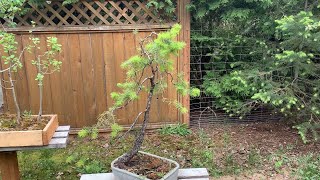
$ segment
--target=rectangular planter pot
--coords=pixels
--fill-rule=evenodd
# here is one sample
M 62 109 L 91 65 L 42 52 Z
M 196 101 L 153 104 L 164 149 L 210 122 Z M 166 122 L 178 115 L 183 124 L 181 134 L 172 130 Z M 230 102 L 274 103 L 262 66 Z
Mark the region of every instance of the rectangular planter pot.
M 115 163 L 117 162 L 120 157 L 116 159 L 111 163 L 112 172 L 115 178 L 115 180 L 149 180 L 148 178 L 144 177 L 138 175 L 119 168 L 115 167 Z M 143 154 L 157 158 L 162 159 L 160 160 L 166 161 L 175 165 L 176 167 L 173 169 L 162 178 L 160 179 L 163 180 L 177 180 L 178 178 L 178 173 L 180 166 L 177 162 L 169 159 L 158 156 L 151 154 L 145 152 L 139 151 L 139 153 Z
M 56 115 L 43 115 L 43 117 L 51 117 L 51 119 L 43 130 L 18 131 L 8 131 L 0 132 L 0 147 L 18 147 L 37 146 L 41 146 L 48 145 L 54 134 L 59 125 L 58 120 L 58 116 Z

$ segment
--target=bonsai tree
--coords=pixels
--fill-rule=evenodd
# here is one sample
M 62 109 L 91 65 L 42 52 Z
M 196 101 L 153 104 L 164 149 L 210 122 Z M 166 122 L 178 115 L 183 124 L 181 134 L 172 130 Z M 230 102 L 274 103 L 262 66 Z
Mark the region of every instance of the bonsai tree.
M 127 163 L 135 156 L 140 149 L 144 139 L 147 125 L 150 119 L 150 111 L 152 104 L 152 100 L 154 95 L 158 94 L 162 95 L 167 87 L 167 79 L 170 78 L 176 89 L 179 94 L 185 96 L 189 94 L 192 96 L 197 96 L 200 94 L 200 90 L 196 89 L 189 89 L 188 83 L 183 80 L 183 74 L 174 75 L 173 71 L 174 69 L 172 57 L 177 56 L 180 50 L 185 46 L 184 42 L 175 41 L 182 27 L 178 24 L 173 26 L 170 31 L 160 33 L 152 32 L 148 36 L 141 40 L 140 44 L 139 55 L 134 56 L 122 63 L 121 67 L 126 70 L 126 81 L 117 85 L 121 90 L 121 92 L 115 92 L 111 93 L 111 96 L 114 101 L 114 105 L 107 111 L 100 115 L 97 126 L 104 126 L 111 123 L 112 132 L 111 135 L 114 139 L 117 136 L 118 132 L 122 130 L 121 126 L 116 123 L 115 111 L 123 108 L 133 101 L 138 99 L 142 91 L 146 91 L 148 95 L 146 103 L 145 110 L 141 112 L 135 117 L 130 129 L 115 140 L 118 140 L 128 134 L 135 126 L 140 116 L 143 116 L 143 122 L 140 131 L 137 135 L 132 149 L 119 159 L 118 163 Z M 187 109 L 182 104 L 176 100 L 170 100 L 162 96 L 162 100 L 167 103 L 174 106 L 183 113 L 187 113 Z
M 23 49 L 18 51 L 18 43 L 15 39 L 15 34 L 9 33 L 4 25 L 0 23 L 2 30 L 0 30 L 0 43 L 2 46 L 2 50 L 1 59 L 3 62 L 2 69 L 0 69 L 0 73 L 8 73 L 8 80 L 5 80 L 2 76 L 2 85 L 3 89 L 12 91 L 13 101 L 15 106 L 16 112 L 16 123 L 19 124 L 21 123 L 21 112 L 15 88 L 15 84 L 16 80 L 13 79 L 13 75 L 18 72 L 19 69 L 23 68 L 23 64 L 21 61 L 23 54 L 26 50 L 30 51 L 33 49 L 42 49 L 39 45 L 40 41 L 39 38 L 30 38 L 33 44 L 26 45 Z M 36 79 L 40 83 L 38 83 L 40 90 L 40 103 L 38 120 L 40 120 L 42 115 L 43 87 L 43 79 L 44 75 L 52 73 L 59 70 L 62 63 L 54 58 L 57 53 L 61 51 L 61 46 L 55 37 L 48 37 L 47 42 L 47 49 L 45 53 L 36 57 L 38 58 L 31 63 L 37 66 L 38 73 Z M 13 20 L 15 14 L 20 13 L 22 14 L 26 12 L 27 9 L 23 9 L 24 0 L 16 0 L 14 1 L 0 1 L 0 18 L 5 19 L 7 23 L 6 26 L 9 27 L 14 27 L 15 25 Z M 6 85 L 9 84 L 9 87 Z
M 1 73 L 8 73 L 8 81 L 2 80 L 1 82 L 3 89 L 10 90 L 12 91 L 13 100 L 14 102 L 17 116 L 16 121 L 17 124 L 20 124 L 21 118 L 21 112 L 17 98 L 15 90 L 15 81 L 13 78 L 13 73 L 17 72 L 23 66 L 21 62 L 21 58 L 24 51 L 30 47 L 25 47 L 18 55 L 17 48 L 17 44 L 14 34 L 7 33 L 6 28 L 1 24 L 2 29 L 0 32 L 0 44 L 2 45 L 4 54 L 1 54 L 1 59 L 4 65 L 8 66 L 4 68 L 2 65 Z M 24 1 L 20 0 L 14 1 L 0 1 L 0 18 L 2 18 L 9 22 L 8 25 L 10 26 L 14 26 L 13 19 L 15 14 L 22 11 L 21 7 L 22 7 Z M 4 84 L 9 83 L 9 87 L 7 87 Z
M 38 81 L 39 93 L 40 100 L 39 105 L 39 111 L 37 119 L 39 123 L 40 119 L 41 120 L 43 108 L 43 86 L 44 76 L 47 75 L 53 74 L 54 72 L 59 71 L 62 64 L 62 62 L 56 59 L 55 58 L 56 54 L 60 52 L 61 50 L 61 44 L 58 43 L 58 39 L 55 37 L 48 37 L 47 40 L 47 51 L 43 54 L 36 56 L 36 60 L 32 60 L 32 64 L 36 66 L 37 70 L 37 75 L 35 80 Z M 38 38 L 31 38 L 34 47 L 38 46 L 38 50 L 42 47 L 39 47 L 40 39 Z
M 13 34 L 4 32 L 5 31 L 1 31 L 0 34 L 0 43 L 3 48 L 3 52 L 7 55 L 2 55 L 1 60 L 3 61 L 3 65 L 6 65 L 7 67 L 1 69 L 0 72 L 3 73 L 7 73 L 8 75 L 8 80 L 4 80 L 3 78 L 1 83 L 3 88 L 3 89 L 10 90 L 11 90 L 16 111 L 16 123 L 20 125 L 21 117 L 21 112 L 18 101 L 15 88 L 15 81 L 13 78 L 13 73 L 15 73 L 23 66 L 21 62 L 21 58 L 24 50 L 19 54 L 18 55 L 17 48 L 17 42 L 15 41 L 15 37 Z M 9 85 L 9 87 L 6 86 L 7 82 Z

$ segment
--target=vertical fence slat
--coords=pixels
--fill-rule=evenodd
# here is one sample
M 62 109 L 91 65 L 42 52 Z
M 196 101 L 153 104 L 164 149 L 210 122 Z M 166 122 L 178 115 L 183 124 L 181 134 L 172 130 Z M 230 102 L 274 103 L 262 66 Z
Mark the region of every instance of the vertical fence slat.
M 53 105 L 51 112 L 55 112 L 55 113 L 59 114 L 59 120 L 67 121 L 66 120 L 64 112 L 64 97 L 61 95 L 64 94 L 66 91 L 66 89 L 63 89 L 63 82 L 65 79 L 61 76 L 62 74 L 61 70 L 60 72 L 56 72 L 50 76 L 50 82 L 52 101 L 52 107 Z M 56 37 L 58 40 L 58 44 L 59 42 L 62 46 L 62 52 L 58 54 L 55 58 L 62 61 L 63 64 L 61 65 L 64 66 L 68 64 L 66 63 L 65 62 L 64 53 L 64 49 L 66 46 L 67 45 L 66 38 L 59 38 L 59 36 L 57 35 L 52 35 L 52 37 Z M 62 71 L 62 66 L 61 69 Z
M 29 99 L 24 97 L 27 96 L 28 96 L 29 92 L 28 84 L 28 80 L 25 67 L 26 63 L 27 62 L 23 61 L 23 53 L 22 56 L 22 60 L 23 68 L 20 69 L 16 74 L 16 87 L 24 87 L 22 88 L 16 88 L 17 96 L 19 100 L 19 103 L 21 110 L 25 110 L 22 108 L 26 107 L 29 107 L 30 105 Z M 19 56 L 22 52 L 22 51 L 24 48 L 22 44 L 22 40 L 21 35 L 17 35 L 16 38 L 17 43 L 18 42 L 18 50 Z
M 51 75 L 46 75 L 44 76 L 43 85 L 43 113 L 46 114 L 53 111 L 53 107 L 51 90 L 50 81 Z M 40 49 L 37 49 L 36 47 L 36 57 L 44 55 L 44 53 L 48 50 L 47 47 L 47 37 L 51 37 L 52 35 L 53 34 L 50 34 L 46 35 L 41 35 L 39 36 L 40 40 L 40 44 L 39 45 Z M 38 109 L 34 109 L 34 114 L 38 114 L 39 107 L 36 108 Z M 36 96 L 38 96 L 37 99 L 40 100 L 39 94 Z M 46 59 L 42 59 L 46 57 L 45 56 L 41 59 L 43 60 L 47 60 Z M 39 104 L 40 107 L 40 101 L 38 104 Z M 25 63 L 29 63 L 31 62 L 27 62 Z M 36 83 L 38 84 L 37 80 Z M 37 60 L 36 58 L 35 60 Z M 37 87 L 38 89 L 38 86 Z
M 96 107 L 95 96 L 96 96 L 95 91 L 96 88 L 94 84 L 94 74 L 92 54 L 91 39 L 91 34 L 79 34 L 80 48 L 81 57 L 82 73 L 82 78 L 84 98 L 85 103 L 84 108 L 87 114 L 86 113 L 85 121 L 87 126 L 95 123 L 94 121 L 96 117 L 96 113 L 95 111 Z
M 94 80 L 96 88 L 95 87 L 96 101 L 96 116 L 97 116 L 106 110 L 107 110 L 107 96 L 108 96 L 106 88 L 105 70 L 105 66 L 106 64 L 104 60 L 104 56 L 103 41 L 102 34 L 91 34 L 92 40 L 91 46 L 92 50 L 92 58 L 94 65 Z
M 111 85 L 115 87 L 117 83 L 122 83 L 124 79 L 125 75 L 125 74 L 124 70 L 120 67 L 122 62 L 124 61 L 124 34 L 122 33 L 113 33 L 114 47 L 114 55 L 115 55 L 113 60 L 115 65 L 115 69 L 113 69 L 111 73 L 114 73 L 115 75 L 115 84 Z M 119 118 L 119 123 L 123 125 L 128 123 L 127 116 L 127 112 L 126 114 L 125 109 L 122 109 L 117 112 L 118 120 Z M 120 88 L 116 87 L 115 88 L 116 91 L 122 90 Z
M 186 46 L 180 56 L 179 70 L 183 71 L 184 73 L 184 79 L 188 82 L 190 82 L 190 12 L 189 12 L 186 7 L 190 2 L 190 0 L 178 0 L 178 20 L 179 22 L 182 26 L 182 30 L 180 34 L 179 39 L 180 41 L 184 41 L 186 42 Z M 190 96 L 186 96 L 181 99 L 182 103 L 188 110 L 190 112 Z M 189 113 L 187 113 L 182 115 L 182 122 L 189 125 L 190 124 L 190 120 Z
M 115 75 L 114 52 L 114 43 L 113 34 L 111 33 L 105 33 L 102 35 L 103 39 L 103 46 L 104 54 L 105 70 L 105 74 L 106 92 L 107 100 L 106 98 L 108 108 L 106 110 L 113 105 L 111 104 L 113 103 L 111 98 L 110 95 L 111 92 L 115 91 L 115 87 L 114 86 L 116 83 Z
M 70 125 L 73 127 L 77 127 L 77 116 L 75 116 L 75 112 L 73 110 L 76 103 L 73 96 L 73 90 L 71 74 L 72 73 L 71 68 L 73 68 L 72 64 L 71 63 L 71 56 L 69 51 L 70 47 L 74 42 L 70 41 L 69 35 L 67 34 L 59 34 L 57 35 L 58 41 L 62 46 L 62 53 L 60 53 L 61 60 L 62 62 L 61 71 L 59 74 L 61 78 L 61 88 L 62 94 L 60 94 L 61 97 L 63 101 L 63 105 L 62 109 L 63 111 L 62 116 L 61 118 L 59 113 L 59 122 Z
M 87 124 L 85 119 L 86 119 L 87 112 L 85 108 L 84 92 L 83 88 L 82 69 L 82 64 L 81 66 L 82 61 L 81 56 L 79 50 L 80 50 L 79 35 L 77 34 L 70 34 L 69 37 L 68 51 L 70 55 L 70 62 L 71 78 L 73 94 L 74 104 L 72 104 L 73 109 L 68 111 L 73 114 L 72 117 L 77 119 L 76 124 L 78 126 L 84 126 Z
M 36 52 L 38 52 L 34 49 L 33 49 L 29 52 L 25 51 L 24 54 L 25 68 L 28 80 L 29 86 L 28 85 L 29 90 L 29 94 L 27 95 L 26 93 L 26 98 L 29 98 L 30 103 L 30 107 L 27 107 L 23 108 L 22 106 L 22 109 L 29 110 L 31 110 L 33 114 L 36 114 L 39 108 L 39 91 L 38 84 L 35 80 L 37 73 L 36 67 L 30 63 L 31 61 L 36 59 Z M 29 39 L 30 36 L 28 35 L 22 35 L 22 43 L 24 47 L 26 47 L 31 43 Z M 26 87 L 21 87 L 24 88 Z
M 123 41 L 124 47 L 124 60 L 126 60 L 128 59 L 137 53 L 136 48 L 135 39 L 135 35 L 131 32 L 126 32 L 128 33 L 124 33 L 124 43 Z M 128 114 L 127 118 L 129 123 L 133 122 L 133 120 L 138 111 L 137 108 L 137 101 L 133 101 L 135 102 L 130 103 L 128 107 L 125 109 L 125 113 Z

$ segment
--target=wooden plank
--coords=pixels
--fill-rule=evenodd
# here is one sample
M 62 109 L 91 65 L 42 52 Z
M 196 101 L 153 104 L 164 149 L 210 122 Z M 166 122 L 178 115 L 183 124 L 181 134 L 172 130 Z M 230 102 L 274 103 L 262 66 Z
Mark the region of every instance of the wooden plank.
M 184 77 L 185 81 L 190 82 L 190 12 L 187 10 L 187 6 L 190 2 L 190 0 L 178 0 L 177 4 L 178 6 L 178 20 L 181 25 L 182 25 L 182 29 L 179 38 L 180 41 L 182 41 L 186 42 L 186 46 L 180 55 L 179 61 L 180 60 L 179 66 L 179 70 L 184 72 Z M 181 97 L 182 104 L 190 111 L 190 97 L 188 96 L 184 96 L 186 97 Z M 182 115 L 182 123 L 184 123 L 188 125 L 190 124 L 190 113 L 187 113 Z
M 123 47 L 124 57 L 124 61 L 128 60 L 129 58 L 133 56 L 137 53 L 135 41 L 135 36 L 132 32 L 130 33 L 124 33 L 124 39 L 123 43 L 124 49 Z M 124 113 L 126 117 L 128 124 L 134 123 L 133 122 L 138 113 L 137 110 L 137 101 L 133 101 L 135 102 L 131 102 L 125 109 L 122 110 L 126 112 Z
M 29 98 L 27 98 L 25 97 L 29 95 L 29 90 L 28 86 L 29 86 L 28 80 L 25 67 L 27 62 L 23 59 L 25 59 L 23 53 L 22 56 L 21 62 L 23 65 L 24 66 L 20 69 L 18 71 L 16 74 L 16 87 L 17 97 L 19 101 L 19 105 L 22 112 L 25 110 L 30 110 L 30 105 Z M 18 44 L 18 51 L 19 55 L 25 47 L 23 46 L 22 39 L 21 35 L 16 35 L 16 40 Z M 20 87 L 24 87 L 25 88 L 20 88 Z
M 45 146 L 35 146 L 17 147 L 12 147 L 0 148 L 0 152 L 17 151 L 35 150 L 44 149 L 49 149 L 62 148 L 66 148 L 67 144 L 68 137 L 64 138 L 54 138 L 50 141 L 49 145 Z
M 92 43 L 92 56 L 94 68 L 94 77 L 95 87 L 96 107 L 96 116 L 100 115 L 103 112 L 107 110 L 107 93 L 105 75 L 105 68 L 106 64 L 104 60 L 103 38 L 103 34 L 96 34 L 96 33 L 91 35 Z M 96 117 L 94 119 L 96 123 Z
M 48 145 L 54 134 L 59 125 L 58 118 L 58 116 L 57 115 L 53 115 L 51 119 L 45 128 L 44 128 L 42 136 L 43 141 L 43 145 Z
M 60 132 L 69 131 L 70 130 L 70 126 L 59 126 L 56 131 L 56 132 Z
M 53 138 L 50 142 L 47 148 L 65 148 L 67 144 L 67 139 L 69 138 Z
M 138 104 L 137 106 L 138 112 L 137 110 L 136 115 L 138 115 L 138 113 L 142 112 L 146 109 L 147 97 L 147 93 L 145 91 L 141 91 L 141 93 L 139 95 L 139 101 L 136 103 Z M 150 30 L 149 32 L 140 32 L 134 37 L 136 37 L 135 42 L 136 40 L 136 47 L 139 48 L 140 48 L 140 43 L 142 39 L 143 39 L 150 34 Z M 154 102 L 154 100 L 153 99 L 151 106 L 150 115 L 150 119 L 154 118 L 153 117 L 152 115 L 154 107 L 153 108 Z M 144 77 L 142 78 L 145 78 L 151 75 L 151 72 L 146 70 L 144 73 Z M 143 115 L 140 116 L 138 123 L 141 124 L 143 123 Z M 148 85 L 149 82 L 147 82 L 143 85 Z
M 86 111 L 86 115 L 84 118 L 84 122 L 80 125 L 83 126 L 89 126 L 95 124 L 95 120 L 97 116 L 96 113 L 96 101 L 95 96 L 96 96 L 95 92 L 96 86 L 95 88 L 94 73 L 94 65 L 92 57 L 92 51 L 95 47 L 92 46 L 91 41 L 91 35 L 89 34 L 79 34 L 80 50 L 81 57 L 82 75 L 83 94 L 82 95 L 84 98 L 84 111 Z
M 35 79 L 37 74 L 37 70 L 35 66 L 30 63 L 26 63 L 36 59 L 36 50 L 32 48 L 31 52 L 25 51 L 24 54 L 25 67 L 24 67 L 26 71 L 26 76 L 28 80 L 28 84 L 30 84 L 27 86 L 29 94 L 25 94 L 25 98 L 29 98 L 30 105 L 30 109 L 25 109 L 30 111 L 30 110 L 34 113 L 38 113 L 39 107 L 39 92 L 38 83 L 33 79 Z M 20 38 L 22 38 L 22 43 L 23 47 L 26 47 L 31 43 L 29 39 L 30 36 L 28 35 L 24 35 Z M 25 87 L 19 87 L 22 88 L 27 88 Z
M 102 37 L 103 39 L 103 49 L 104 53 L 105 73 L 105 77 L 106 91 L 106 95 L 107 109 L 111 107 L 113 104 L 113 102 L 111 98 L 110 93 L 115 91 L 116 80 L 115 75 L 114 68 L 115 70 L 114 53 L 114 41 L 112 33 L 104 33 Z
M 50 80 L 50 76 L 52 75 L 45 75 L 43 81 L 43 103 L 42 101 L 43 109 L 43 114 L 48 114 L 53 113 L 52 98 Z M 39 57 L 45 58 L 46 57 L 42 57 L 46 52 L 48 50 L 47 47 L 47 36 L 42 34 L 37 36 L 40 40 L 40 44 L 38 45 L 39 49 L 37 48 L 35 49 L 36 53 L 36 58 Z M 39 112 L 40 103 L 39 101 L 39 106 L 38 108 L 33 110 L 34 114 Z M 30 81 L 34 81 L 38 84 L 38 82 L 34 80 L 36 76 L 35 75 L 34 79 L 30 79 Z M 37 97 L 38 101 L 40 99 L 39 95 L 38 93 Z M 27 61 L 25 62 L 31 62 L 29 61 L 31 60 Z M 50 34 L 49 37 L 51 36 Z M 38 86 L 36 87 L 39 88 Z M 38 59 L 34 59 L 36 60 Z M 44 60 L 46 59 L 42 59 Z
M 25 146 L 41 146 L 43 145 L 42 138 L 42 130 L 36 130 L 32 131 L 16 131 L 4 132 L 6 131 L 0 132 L 0 147 L 6 147 Z
M 60 120 L 60 117 L 63 122 L 65 118 L 64 113 L 64 98 L 61 94 L 65 94 L 66 90 L 62 88 L 63 81 L 66 81 L 66 76 L 64 79 L 61 75 L 62 73 L 60 69 L 60 72 L 58 71 L 52 74 L 50 74 L 50 77 L 48 82 L 50 85 L 51 96 L 51 100 L 52 108 L 49 113 L 59 114 L 59 118 Z M 66 44 L 66 38 L 62 39 L 60 39 L 54 34 L 50 34 L 50 37 L 54 37 L 58 39 L 58 43 L 62 45 L 62 52 L 58 53 L 55 57 L 55 58 L 63 63 L 63 55 L 64 51 L 63 48 L 65 48 Z M 63 67 L 66 64 L 62 64 Z
M 54 27 L 56 26 L 44 27 L 40 26 L 35 28 L 26 26 L 15 28 L 8 28 L 8 31 L 20 34 L 22 33 L 25 34 L 29 34 L 29 31 L 32 30 L 34 34 L 41 33 L 41 34 L 46 33 L 77 33 L 82 32 L 80 33 L 91 32 L 89 33 L 98 32 L 132 32 L 133 30 L 146 31 L 150 31 L 150 29 L 158 30 L 162 30 L 169 29 L 174 23 L 166 23 L 162 24 L 147 24 L 149 25 L 144 24 L 128 25 L 124 25 L 92 26 L 72 26 Z
M 58 58 L 62 61 L 61 72 L 57 74 L 60 76 L 61 81 L 57 82 L 60 84 L 60 89 L 61 93 L 58 95 L 53 94 L 55 99 L 56 98 L 57 98 L 57 101 L 61 98 L 60 103 L 62 112 L 58 113 L 60 124 L 65 124 L 73 126 L 71 127 L 76 127 L 76 116 L 74 116 L 73 107 L 74 105 L 75 107 L 75 101 L 73 95 L 73 90 L 71 72 L 71 68 L 75 68 L 71 65 L 71 56 L 69 50 L 70 49 L 72 48 L 72 44 L 76 42 L 71 42 L 68 34 L 58 34 L 56 37 L 58 38 L 58 42 L 62 45 L 62 51 L 59 55 Z M 61 96 L 60 97 L 55 97 L 57 96 Z
M 20 178 L 19 167 L 18 165 L 17 152 L 13 151 L 15 152 L 0 152 L 0 173 L 2 180 L 19 180 Z
M 68 137 L 69 133 L 68 131 L 64 132 L 55 132 L 53 136 L 53 138 L 61 138 Z
M 79 36 L 80 35 L 74 34 L 70 34 L 68 40 L 73 43 L 68 43 L 68 51 L 70 59 L 71 83 L 72 88 L 73 92 L 72 97 L 73 95 L 73 103 L 70 107 L 66 109 L 68 112 L 72 113 L 71 117 L 76 119 L 76 126 L 78 127 L 82 127 L 87 124 L 86 123 L 87 112 L 85 108 L 85 102 L 83 84 L 88 82 L 83 82 L 82 77 L 82 64 L 81 64 L 83 60 L 79 52 L 80 47 Z
M 113 33 L 114 47 L 114 60 L 113 58 L 114 64 L 114 69 L 110 72 L 108 73 L 113 73 L 115 76 L 115 83 L 110 85 L 115 86 L 114 89 L 114 90 L 118 92 L 121 92 L 121 89 L 117 87 L 118 82 L 119 83 L 123 83 L 125 80 L 125 71 L 121 68 L 121 64 L 124 60 L 124 49 L 123 51 L 124 45 L 124 34 L 122 33 Z M 125 109 L 123 109 L 119 111 L 115 114 L 118 116 L 118 123 L 122 125 L 128 124 L 127 115 L 124 110 Z

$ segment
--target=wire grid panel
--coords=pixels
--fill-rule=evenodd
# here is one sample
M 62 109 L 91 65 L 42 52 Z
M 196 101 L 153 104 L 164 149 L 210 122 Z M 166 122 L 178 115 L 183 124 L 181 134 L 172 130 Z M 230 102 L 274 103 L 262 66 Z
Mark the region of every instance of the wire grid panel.
M 111 1 L 83 0 L 73 4 L 67 5 L 63 5 L 63 1 L 48 1 L 39 7 L 29 2 L 24 5 L 29 10 L 24 15 L 15 15 L 14 21 L 17 27 L 26 27 L 35 26 L 40 27 L 55 26 L 59 27 L 64 26 L 87 26 L 92 25 L 96 26 L 107 25 L 125 25 L 148 24 L 154 24 L 167 23 L 169 22 L 168 18 L 161 18 L 159 14 L 157 15 L 153 12 L 152 8 L 147 7 L 147 0 L 131 0 Z M 1 19 L 1 23 L 7 25 L 11 20 Z
M 210 46 L 200 43 L 195 43 L 195 39 L 191 39 L 191 49 L 190 72 L 190 84 L 194 87 L 198 87 L 201 91 L 200 97 L 196 98 L 192 98 L 190 104 L 190 125 L 193 127 L 204 127 L 211 124 L 222 123 L 244 123 L 253 122 L 276 121 L 280 120 L 280 116 L 272 112 L 271 109 L 263 108 L 259 108 L 253 111 L 245 116 L 241 118 L 238 116 L 231 116 L 222 109 L 217 109 L 215 105 L 215 98 L 208 96 L 204 91 L 202 85 L 205 77 L 208 71 L 213 71 L 217 72 L 219 71 L 228 72 L 228 69 L 216 68 L 219 66 L 231 63 L 228 59 L 227 51 L 231 49 L 237 48 L 239 51 L 234 55 L 236 59 L 241 60 L 245 59 L 254 61 L 254 57 L 245 51 L 251 47 L 245 46 L 233 46 L 231 47 L 225 44 L 221 45 L 214 45 Z M 208 34 L 208 32 L 213 30 L 209 27 L 203 27 L 201 23 L 197 23 L 192 25 L 192 34 L 196 33 L 200 35 Z M 214 56 L 222 57 L 222 60 L 218 61 L 211 61 Z M 212 37 L 209 41 L 213 41 L 221 39 L 220 37 Z

